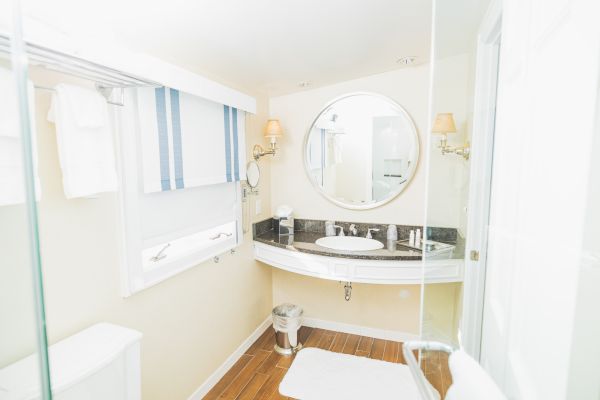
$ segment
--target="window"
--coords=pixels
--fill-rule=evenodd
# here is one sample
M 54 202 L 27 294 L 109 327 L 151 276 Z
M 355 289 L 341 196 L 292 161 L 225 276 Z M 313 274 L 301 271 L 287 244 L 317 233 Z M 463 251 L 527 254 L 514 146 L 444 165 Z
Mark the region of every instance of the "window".
M 139 88 L 126 90 L 124 107 L 119 108 L 114 114 L 119 147 L 119 170 L 121 178 L 121 246 L 124 296 L 128 296 L 239 245 L 242 240 L 241 199 L 240 176 L 245 177 L 245 112 L 240 110 L 167 88 Z

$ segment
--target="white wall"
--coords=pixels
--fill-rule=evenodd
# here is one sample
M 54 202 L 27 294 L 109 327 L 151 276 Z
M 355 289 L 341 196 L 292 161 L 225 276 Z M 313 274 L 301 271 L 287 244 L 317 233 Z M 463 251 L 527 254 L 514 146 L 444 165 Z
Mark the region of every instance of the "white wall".
M 121 297 L 117 244 L 118 199 L 115 193 L 104 194 L 93 200 L 80 199 L 67 201 L 63 194 L 54 127 L 45 120 L 51 95 L 44 91 L 36 91 L 36 117 L 38 130 L 40 173 L 44 194 L 39 205 L 41 242 L 48 334 L 51 343 L 77 332 L 97 322 L 107 321 L 142 331 L 144 337 L 142 343 L 142 387 L 144 399 L 187 399 L 269 314 L 272 304 L 270 268 L 252 260 L 251 232 L 245 235 L 244 241 L 235 254 L 222 256 L 220 263 L 206 262 L 126 299 Z M 31 323 L 20 315 L 27 310 L 26 298 L 13 297 L 9 307 L 0 308 L 3 323 L 2 344 L 9 335 L 11 354 L 2 354 L 1 365 L 27 355 L 34 347 L 28 333 L 34 331 Z M 266 96 L 259 97 L 259 114 L 247 119 L 247 148 L 263 137 L 261 131 L 267 116 Z M 269 162 L 260 164 L 264 174 L 259 189 L 264 212 L 253 216 L 257 221 L 269 215 Z M 32 77 L 37 84 L 51 86 L 59 81 L 56 75 L 34 70 Z M 15 260 L 13 276 L 3 283 L 27 282 L 22 274 L 26 269 L 23 260 Z M 4 224 L 0 224 L 0 237 L 6 238 L 21 227 Z M 24 246 L 21 238 L 9 240 L 8 245 Z M 5 335 L 5 320 L 15 323 Z M 15 209 L 1 207 L 0 212 L 14 213 Z
M 588 182 L 588 190 L 585 213 L 585 225 L 583 231 L 583 241 L 579 280 L 576 291 L 577 295 L 574 319 L 574 328 L 569 365 L 570 370 L 567 397 L 575 399 L 600 399 L 600 356 L 600 340 L 600 319 L 597 308 L 600 303 L 600 252 L 600 191 L 600 157 L 593 157 Z M 597 154 L 600 150 L 600 135 L 596 134 L 590 150 L 591 154 Z M 596 133 L 600 129 L 600 101 L 596 108 Z

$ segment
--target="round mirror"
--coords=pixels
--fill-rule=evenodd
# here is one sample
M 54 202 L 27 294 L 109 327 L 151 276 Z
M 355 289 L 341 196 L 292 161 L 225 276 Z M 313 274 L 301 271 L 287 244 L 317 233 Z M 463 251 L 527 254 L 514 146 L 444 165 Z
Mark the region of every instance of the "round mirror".
M 260 179 L 260 169 L 258 163 L 254 161 L 250 161 L 249 163 L 248 161 L 246 175 L 248 186 L 249 186 L 253 189 L 257 187 Z
M 331 201 L 345 208 L 358 209 L 370 209 L 386 203 L 401 193 L 408 184 L 415 172 L 419 155 L 419 143 L 416 127 L 408 114 L 401 106 L 390 99 L 376 94 L 357 93 L 344 96 L 333 101 L 320 112 L 314 121 L 305 138 L 305 167 L 309 178 L 318 191 Z

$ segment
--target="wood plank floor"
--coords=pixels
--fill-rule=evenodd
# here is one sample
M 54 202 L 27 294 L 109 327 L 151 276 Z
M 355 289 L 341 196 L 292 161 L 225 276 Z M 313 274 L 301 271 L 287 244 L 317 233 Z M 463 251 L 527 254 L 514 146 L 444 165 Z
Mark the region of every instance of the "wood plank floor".
M 293 357 L 287 357 L 277 354 L 273 349 L 275 342 L 274 330 L 270 326 L 211 390 L 203 399 L 256 400 L 289 399 L 280 395 L 278 391 L 279 384 L 293 361 Z M 405 363 L 401 349 L 402 343 L 343 333 L 316 328 L 302 327 L 299 333 L 299 338 L 305 347 L 315 347 L 341 353 L 351 354 L 398 363 Z M 426 376 L 431 383 L 440 393 L 443 399 L 451 381 L 450 375 L 447 365 L 447 357 L 446 353 L 430 352 L 423 352 L 422 368 Z

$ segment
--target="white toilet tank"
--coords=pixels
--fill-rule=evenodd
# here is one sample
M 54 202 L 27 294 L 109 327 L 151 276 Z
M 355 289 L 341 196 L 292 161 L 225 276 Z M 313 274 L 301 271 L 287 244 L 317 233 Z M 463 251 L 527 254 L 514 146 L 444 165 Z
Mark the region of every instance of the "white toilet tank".
M 108 323 L 100 323 L 84 330 L 49 347 L 50 369 L 53 396 L 53 400 L 141 400 L 140 340 L 142 336 L 140 332 Z M 36 400 L 41 398 L 39 383 L 37 376 L 37 363 L 36 356 L 30 356 L 0 370 L 0 400 Z

